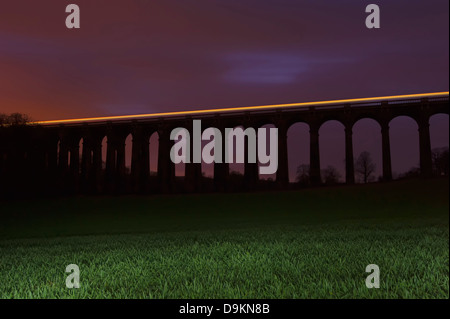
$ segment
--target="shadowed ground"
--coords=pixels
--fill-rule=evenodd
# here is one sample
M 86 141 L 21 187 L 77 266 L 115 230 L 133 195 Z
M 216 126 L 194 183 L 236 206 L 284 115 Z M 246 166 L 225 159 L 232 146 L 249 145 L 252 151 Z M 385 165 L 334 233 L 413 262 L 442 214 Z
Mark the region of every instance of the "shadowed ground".
M 187 195 L 142 197 L 86 197 L 3 202 L 0 211 L 0 297 L 7 298 L 301 298 L 449 298 L 449 225 L 448 179 L 399 181 L 390 183 L 313 189 L 275 193 Z M 72 263 L 78 264 L 81 271 L 81 289 L 65 289 L 65 267 Z M 381 274 L 381 289 L 367 289 L 365 284 L 367 264 L 378 264 Z

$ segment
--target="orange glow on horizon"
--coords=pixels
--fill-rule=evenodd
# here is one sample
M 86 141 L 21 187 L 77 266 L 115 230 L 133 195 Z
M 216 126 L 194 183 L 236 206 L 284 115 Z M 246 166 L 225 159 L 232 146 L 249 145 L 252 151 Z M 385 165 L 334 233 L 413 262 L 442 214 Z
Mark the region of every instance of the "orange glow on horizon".
M 54 124 L 75 123 L 79 123 L 97 121 L 117 120 L 138 119 L 182 115 L 205 114 L 219 112 L 248 111 L 270 109 L 285 108 L 307 106 L 315 106 L 333 104 L 365 102 L 384 100 L 430 97 L 449 95 L 449 92 L 436 92 L 434 93 L 413 94 L 405 95 L 400 95 L 376 97 L 335 100 L 308 102 L 285 104 L 281 104 L 258 106 L 236 107 L 228 108 L 210 109 L 187 111 L 170 112 L 160 113 L 155 113 L 135 115 L 110 116 L 104 117 L 97 117 L 73 119 L 58 120 L 36 121 L 29 124 Z

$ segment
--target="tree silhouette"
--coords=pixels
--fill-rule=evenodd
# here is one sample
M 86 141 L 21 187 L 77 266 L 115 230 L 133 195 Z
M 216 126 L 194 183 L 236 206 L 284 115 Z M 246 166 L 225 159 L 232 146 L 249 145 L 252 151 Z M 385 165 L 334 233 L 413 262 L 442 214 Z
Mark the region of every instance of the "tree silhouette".
M 370 153 L 366 151 L 363 151 L 359 156 L 356 162 L 355 168 L 356 172 L 360 175 L 364 183 L 368 183 L 371 179 L 371 177 L 375 170 L 375 165 L 372 160 Z
M 8 116 L 6 114 L 2 113 L 0 113 L 0 127 L 1 127 L 7 124 L 7 118 Z
M 20 113 L 12 113 L 8 115 L 9 114 L 0 113 L 0 127 L 5 126 L 19 126 L 24 125 L 30 122 L 31 122 L 31 118 L 28 115 Z
M 326 169 L 322 170 L 322 175 L 324 183 L 328 185 L 331 185 L 339 183 L 341 176 L 341 175 L 335 167 L 330 165 Z
M 433 171 L 434 175 L 439 176 L 448 176 L 449 170 L 449 151 L 448 147 L 444 147 L 442 148 L 436 148 L 432 150 L 432 157 Z
M 297 167 L 297 175 L 296 180 L 300 185 L 305 186 L 309 185 L 310 181 L 310 165 L 306 164 L 302 164 Z

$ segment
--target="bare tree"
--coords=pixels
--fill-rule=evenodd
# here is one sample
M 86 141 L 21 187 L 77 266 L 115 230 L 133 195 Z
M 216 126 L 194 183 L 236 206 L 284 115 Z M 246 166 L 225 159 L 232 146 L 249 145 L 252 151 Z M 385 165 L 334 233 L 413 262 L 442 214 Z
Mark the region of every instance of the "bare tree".
M 366 151 L 363 151 L 359 156 L 357 160 L 356 161 L 355 168 L 356 172 L 360 175 L 364 183 L 368 183 L 371 179 L 371 177 L 374 172 L 376 167 L 372 160 L 370 153 Z
M 434 175 L 439 176 L 448 176 L 449 170 L 449 151 L 448 147 L 444 147 L 442 148 L 436 148 L 432 150 L 432 157 L 433 171 Z
M 28 115 L 20 113 L 13 113 L 8 116 L 9 121 L 9 124 L 14 125 L 24 125 L 30 122 L 31 122 L 31 118 Z
M 409 170 L 402 174 L 399 174 L 398 179 L 403 179 L 416 178 L 420 176 L 420 168 L 418 167 L 411 167 Z
M 297 175 L 296 180 L 300 185 L 305 186 L 309 185 L 310 179 L 310 165 L 306 164 L 302 164 L 297 167 Z
M 322 174 L 323 180 L 325 184 L 330 185 L 339 183 L 341 176 L 341 175 L 335 167 L 330 165 L 326 169 L 322 170 Z

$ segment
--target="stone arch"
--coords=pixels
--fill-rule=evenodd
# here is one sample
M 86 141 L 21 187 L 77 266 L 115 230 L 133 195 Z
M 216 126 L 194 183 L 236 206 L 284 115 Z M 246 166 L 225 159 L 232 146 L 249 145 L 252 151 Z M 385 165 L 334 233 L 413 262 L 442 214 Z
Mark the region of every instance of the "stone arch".
M 331 122 L 336 123 L 335 125 L 341 124 L 340 125 L 345 128 L 345 126 L 346 122 L 342 119 L 340 117 L 330 116 L 332 115 L 323 117 L 318 121 L 317 122 L 319 130 L 319 132 L 321 131 L 322 127 L 328 123 L 328 124 Z
M 366 112 L 362 113 L 359 113 L 353 117 L 351 122 L 350 125 L 352 128 L 353 129 L 356 123 L 360 122 L 362 120 L 370 120 L 377 123 L 379 127 L 381 127 L 381 123 L 382 121 L 378 115 L 375 113 Z

